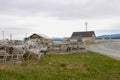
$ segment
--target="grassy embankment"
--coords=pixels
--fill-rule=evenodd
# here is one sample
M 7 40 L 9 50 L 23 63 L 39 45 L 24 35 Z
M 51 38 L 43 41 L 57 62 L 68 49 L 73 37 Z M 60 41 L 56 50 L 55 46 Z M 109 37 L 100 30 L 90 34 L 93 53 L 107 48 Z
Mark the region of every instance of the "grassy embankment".
M 8 63 L 2 68 L 0 70 L 0 80 L 120 80 L 120 61 L 112 59 L 108 57 L 98 54 L 91 52 L 86 53 L 88 54 L 74 54 L 70 55 L 64 54 L 61 55 L 57 54 L 52 54 L 46 55 L 41 58 L 41 60 L 37 61 L 27 61 L 20 64 Z

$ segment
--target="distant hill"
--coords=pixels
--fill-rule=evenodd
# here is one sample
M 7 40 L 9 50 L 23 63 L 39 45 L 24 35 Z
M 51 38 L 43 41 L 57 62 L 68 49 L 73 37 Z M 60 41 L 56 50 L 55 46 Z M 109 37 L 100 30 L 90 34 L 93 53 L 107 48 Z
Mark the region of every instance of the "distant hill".
M 100 39 L 120 39 L 120 34 L 112 34 L 110 35 L 104 35 L 98 36 L 95 38 Z
M 98 39 L 120 39 L 120 34 L 112 34 L 108 35 L 102 35 L 95 37 Z M 55 37 L 51 38 L 53 41 L 59 41 L 67 38 L 69 37 Z
M 53 41 L 59 41 L 67 38 L 69 37 L 55 37 L 51 38 Z
M 59 41 L 63 39 L 64 38 L 53 37 L 55 38 L 50 38 L 55 41 Z

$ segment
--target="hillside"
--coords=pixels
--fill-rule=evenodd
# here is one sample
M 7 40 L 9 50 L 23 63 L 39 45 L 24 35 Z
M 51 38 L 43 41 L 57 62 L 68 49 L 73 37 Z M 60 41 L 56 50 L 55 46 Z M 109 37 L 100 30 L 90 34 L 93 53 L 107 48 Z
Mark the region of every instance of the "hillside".
M 120 34 L 113 34 L 109 35 L 105 35 L 97 36 L 97 39 L 120 39 Z
M 36 61 L 27 61 L 20 64 L 16 63 L 9 63 L 5 65 L 4 64 L 4 69 L 0 64 L 0 80 L 120 80 L 120 61 L 116 60 L 110 58 L 96 53 L 90 52 L 89 52 L 85 54 L 61 54 L 63 55 L 57 54 L 48 54 L 42 57 L 40 60 Z

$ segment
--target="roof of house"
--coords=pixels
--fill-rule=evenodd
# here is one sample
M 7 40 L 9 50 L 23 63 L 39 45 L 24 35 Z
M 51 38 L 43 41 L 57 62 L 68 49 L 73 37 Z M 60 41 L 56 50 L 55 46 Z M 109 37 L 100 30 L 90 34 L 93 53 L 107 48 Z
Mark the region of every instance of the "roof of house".
M 33 34 L 28 37 L 32 39 L 36 38 L 40 38 L 51 39 L 49 37 L 43 34 L 37 34 L 35 33 Z
M 73 37 L 79 37 L 77 36 L 86 37 L 92 37 L 94 35 L 95 37 L 95 32 L 93 31 L 88 31 L 84 32 L 73 32 L 72 37 L 71 35 L 71 39 Z

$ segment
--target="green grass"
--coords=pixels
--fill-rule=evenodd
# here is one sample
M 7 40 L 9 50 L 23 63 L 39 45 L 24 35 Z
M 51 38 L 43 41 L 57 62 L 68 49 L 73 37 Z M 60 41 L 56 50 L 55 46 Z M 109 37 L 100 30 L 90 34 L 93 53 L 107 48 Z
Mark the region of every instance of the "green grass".
M 86 54 L 69 54 L 71 55 L 65 54 L 61 54 L 63 55 L 57 54 L 51 54 L 43 56 L 39 61 L 27 61 L 20 64 L 9 63 L 3 66 L 6 68 L 0 69 L 0 80 L 120 80 L 120 61 L 112 59 L 108 57 L 98 54 L 97 54 L 93 52 L 89 52 Z

